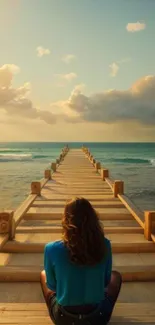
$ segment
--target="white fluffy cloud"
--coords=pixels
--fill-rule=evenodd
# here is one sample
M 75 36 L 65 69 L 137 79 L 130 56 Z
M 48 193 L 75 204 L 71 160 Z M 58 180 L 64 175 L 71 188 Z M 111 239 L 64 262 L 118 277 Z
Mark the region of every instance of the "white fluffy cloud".
M 130 32 L 137 32 L 145 29 L 146 28 L 146 24 L 143 22 L 144 23 L 140 23 L 139 21 L 135 23 L 128 23 L 126 26 L 127 31 Z
M 73 60 L 77 57 L 76 56 L 72 54 L 69 54 L 65 55 L 62 59 L 62 61 L 66 63 L 67 64 L 68 64 Z
M 57 86 L 60 87 L 65 87 L 66 85 L 66 83 L 70 82 L 75 79 L 77 78 L 77 74 L 73 72 L 66 74 L 56 74 L 55 77 L 56 77 L 58 82 L 57 81 Z
M 117 75 L 119 69 L 119 65 L 115 62 L 113 62 L 113 63 L 109 65 L 110 70 L 110 74 L 113 78 L 114 77 Z
M 40 57 L 44 56 L 45 55 L 49 55 L 51 53 L 49 49 L 43 48 L 42 46 L 38 46 L 36 50 L 37 50 L 37 56 Z
M 12 87 L 12 82 L 13 76 L 15 72 L 19 71 L 16 66 L 7 64 L 0 67 L 0 109 L 1 109 L 11 116 L 15 115 L 19 117 L 33 119 L 40 119 L 50 124 L 55 123 L 55 116 L 48 111 L 41 111 L 34 107 L 32 102 L 28 97 L 28 95 L 30 91 L 30 83 L 26 83 L 22 86 L 17 88 Z
M 77 78 L 77 74 L 72 72 L 71 73 L 65 74 L 57 74 L 56 76 L 62 80 L 68 81 L 72 81 L 73 79 Z
M 81 84 L 76 86 L 67 100 L 60 101 L 52 104 L 49 111 L 42 110 L 35 107 L 29 97 L 31 84 L 27 83 L 20 87 L 16 88 L 12 86 L 12 81 L 14 74 L 12 69 L 12 65 L 5 65 L 0 68 L 0 108 L 2 113 L 0 119 L 4 120 L 8 115 L 8 118 L 26 119 L 30 121 L 41 120 L 48 124 L 52 124 L 60 121 L 73 123 L 90 122 L 97 122 L 107 124 L 111 123 L 113 124 L 122 123 L 124 129 L 129 122 L 141 123 L 146 126 L 153 127 L 155 126 L 155 76 L 146 76 L 136 81 L 128 90 L 115 90 L 115 89 L 93 94 L 89 96 L 85 94 L 85 85 Z
M 74 113 L 78 114 L 78 118 L 82 121 L 90 121 L 108 123 L 114 123 L 122 121 L 137 121 L 146 125 L 155 125 L 155 76 L 147 76 L 134 83 L 130 89 L 121 91 L 122 90 L 114 90 L 104 91 L 100 93 L 96 93 L 90 96 L 86 96 L 82 91 L 73 90 L 67 104 Z

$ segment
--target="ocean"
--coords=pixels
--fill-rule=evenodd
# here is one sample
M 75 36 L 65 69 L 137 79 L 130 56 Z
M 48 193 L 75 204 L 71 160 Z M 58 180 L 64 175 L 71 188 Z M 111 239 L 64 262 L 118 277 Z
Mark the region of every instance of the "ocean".
M 143 210 L 155 210 L 155 143 L 68 143 L 71 148 L 80 148 L 83 144 L 88 147 L 96 159 L 100 161 L 102 165 L 110 170 L 110 176 L 115 179 L 120 179 L 125 181 L 125 192 L 136 205 Z M 0 143 L 0 209 L 15 209 L 30 192 L 30 185 L 32 181 L 40 180 L 44 175 L 44 171 L 59 155 L 62 148 L 64 147 L 65 143 L 40 143 Z

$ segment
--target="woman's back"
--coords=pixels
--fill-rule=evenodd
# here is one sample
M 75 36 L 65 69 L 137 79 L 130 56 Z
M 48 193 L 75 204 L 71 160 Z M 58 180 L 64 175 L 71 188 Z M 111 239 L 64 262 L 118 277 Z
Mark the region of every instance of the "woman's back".
M 63 241 L 58 241 L 53 243 L 49 243 L 45 248 L 45 268 L 47 280 L 47 285 L 51 290 L 56 291 L 57 299 L 58 303 L 63 306 L 71 306 L 93 304 L 98 303 L 104 299 L 104 292 L 105 288 L 110 281 L 112 264 L 111 249 L 110 241 L 105 238 L 106 255 L 104 257 L 101 262 L 93 266 L 87 265 L 78 265 L 74 263 L 70 260 L 70 256 L 68 248 L 64 245 Z

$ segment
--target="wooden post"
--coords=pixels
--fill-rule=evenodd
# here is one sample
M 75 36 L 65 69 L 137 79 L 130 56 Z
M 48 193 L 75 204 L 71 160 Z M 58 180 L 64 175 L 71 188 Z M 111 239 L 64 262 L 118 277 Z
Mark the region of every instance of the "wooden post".
M 46 180 L 47 179 L 51 180 L 51 170 L 45 170 L 44 176 Z
M 54 162 L 52 162 L 51 167 L 54 173 L 55 171 L 56 173 L 56 163 Z
M 120 180 L 116 180 L 114 183 L 113 192 L 114 190 L 114 197 L 117 197 L 118 194 L 124 194 L 124 182 Z
M 96 162 L 95 164 L 95 168 L 98 173 L 99 168 L 100 169 L 101 169 L 101 165 L 100 162 Z
M 155 221 L 155 211 L 145 211 L 144 215 L 145 217 L 145 223 L 144 234 L 145 238 L 149 241 L 151 241 L 151 234 L 152 234 L 154 230 L 153 229 L 153 225 Z
M 34 182 L 32 182 L 31 185 L 31 194 L 35 194 L 39 196 L 41 195 L 41 183 L 38 181 Z
M 109 176 L 109 170 L 107 169 L 103 169 L 105 168 L 101 169 L 101 178 L 104 182 L 106 177 L 107 179 Z
M 14 212 L 12 211 L 3 211 L 5 212 L 0 212 L 0 234 L 9 234 L 9 238 L 11 238 L 12 225 L 13 217 Z

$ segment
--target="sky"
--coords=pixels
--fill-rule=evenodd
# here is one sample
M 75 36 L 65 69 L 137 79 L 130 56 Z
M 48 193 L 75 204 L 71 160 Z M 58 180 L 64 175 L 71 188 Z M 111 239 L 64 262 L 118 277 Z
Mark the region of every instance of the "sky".
M 155 4 L 155 0 L 37 0 L 0 0 L 0 142 L 11 141 L 125 141 L 155 141 Z

